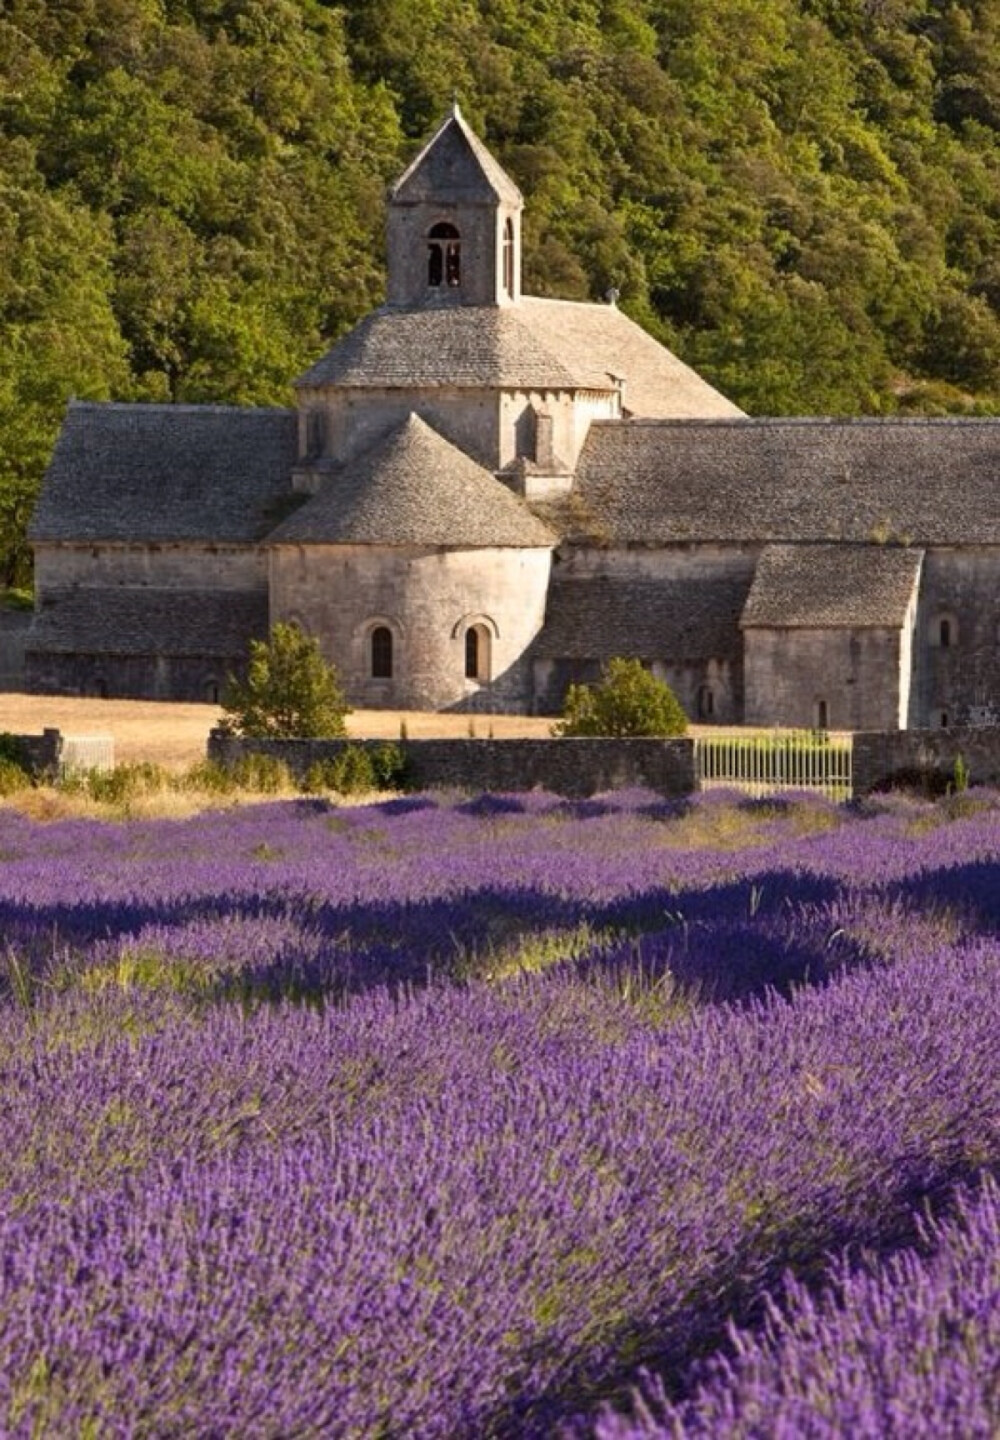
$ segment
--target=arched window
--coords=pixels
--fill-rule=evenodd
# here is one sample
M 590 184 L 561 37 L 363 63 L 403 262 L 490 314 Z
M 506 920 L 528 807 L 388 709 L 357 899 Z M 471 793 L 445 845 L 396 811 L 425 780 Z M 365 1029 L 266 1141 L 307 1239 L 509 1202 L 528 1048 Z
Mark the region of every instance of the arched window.
M 465 637 L 465 677 L 482 683 L 490 680 L 490 633 L 486 626 L 477 623 L 467 629 Z
M 505 293 L 513 299 L 514 293 L 514 262 L 515 258 L 514 243 L 514 232 L 512 220 L 508 217 L 505 223 L 503 243 L 503 286 Z
M 954 613 L 945 613 L 934 616 L 930 624 L 929 639 L 932 646 L 938 648 L 954 648 L 958 642 L 958 623 Z
M 375 626 L 371 633 L 370 642 L 371 676 L 375 679 L 390 679 L 393 674 L 393 633 L 386 625 Z
M 824 699 L 819 699 L 816 704 L 816 727 L 821 730 L 827 730 L 829 727 L 829 715 L 828 702 Z
M 699 719 L 708 721 L 715 718 L 715 694 L 713 688 L 709 685 L 704 685 L 699 688 L 697 699 L 697 713 Z
M 428 239 L 428 286 L 435 289 L 442 286 L 459 287 L 461 278 L 461 246 L 459 231 L 450 223 L 440 222 L 430 229 Z

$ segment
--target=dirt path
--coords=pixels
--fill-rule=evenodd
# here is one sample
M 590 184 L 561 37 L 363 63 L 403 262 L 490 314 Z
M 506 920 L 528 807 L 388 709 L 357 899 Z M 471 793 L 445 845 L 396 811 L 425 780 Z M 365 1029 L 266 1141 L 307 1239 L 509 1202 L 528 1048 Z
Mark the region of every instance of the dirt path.
M 222 713 L 213 705 L 145 701 L 85 699 L 0 693 L 0 732 L 38 733 L 45 728 L 57 728 L 67 735 L 113 735 L 117 762 L 151 761 L 179 770 L 204 759 L 208 734 Z M 548 735 L 552 721 L 542 717 L 442 715 L 422 712 L 355 711 L 347 719 L 349 734 L 359 738 L 398 739 L 403 722 L 410 738 L 461 737 L 469 735 L 471 720 L 476 736 L 485 737 L 492 731 L 496 738 Z

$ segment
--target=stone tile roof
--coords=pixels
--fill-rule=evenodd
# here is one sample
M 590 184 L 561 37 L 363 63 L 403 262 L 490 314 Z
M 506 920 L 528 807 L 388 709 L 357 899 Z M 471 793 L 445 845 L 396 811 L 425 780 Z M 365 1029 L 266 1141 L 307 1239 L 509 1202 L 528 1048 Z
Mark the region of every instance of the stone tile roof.
M 664 543 L 690 541 L 897 541 L 918 544 L 1000 544 L 1000 421 L 971 419 L 866 420 L 746 419 L 729 421 L 594 423 L 581 453 L 572 507 L 566 507 L 560 525 L 584 538 L 589 532 L 607 543 Z
M 418 203 L 439 200 L 443 195 L 450 202 L 498 200 L 517 205 L 522 204 L 522 197 L 517 187 L 465 121 L 456 103 L 448 117 L 391 189 L 389 198 L 396 203 Z
M 624 403 L 628 410 L 649 417 L 736 417 L 740 411 L 615 306 L 525 297 L 511 305 L 407 308 L 384 306 L 368 316 L 296 382 L 301 386 L 432 388 L 446 386 L 527 389 L 615 391 L 618 378 L 624 382 Z
M 219 543 L 251 543 L 273 526 L 290 491 L 290 472 L 296 456 L 297 420 L 294 410 L 183 405 L 70 404 L 28 533 L 33 541 L 148 541 L 210 540 Z
M 82 587 L 62 596 L 36 615 L 27 642 L 28 651 L 89 654 L 201 656 L 229 660 L 245 656 L 249 638 L 267 636 L 269 623 L 267 593 L 234 591 L 181 591 L 151 587 Z
M 556 536 L 503 484 L 413 413 L 374 446 L 333 473 L 320 491 L 268 536 L 269 543 L 421 545 L 464 547 L 552 547 Z
M 794 628 L 901 627 L 917 588 L 923 557 L 921 550 L 875 545 L 801 545 L 767 545 L 761 554 L 740 624 L 745 628 Z
M 618 655 L 679 662 L 739 656 L 741 649 L 739 619 L 750 585 L 750 573 L 744 577 L 726 576 L 680 580 L 630 580 L 609 576 L 580 577 L 569 580 L 555 578 L 550 588 L 545 625 L 532 653 L 539 658 L 596 659 L 603 661 Z

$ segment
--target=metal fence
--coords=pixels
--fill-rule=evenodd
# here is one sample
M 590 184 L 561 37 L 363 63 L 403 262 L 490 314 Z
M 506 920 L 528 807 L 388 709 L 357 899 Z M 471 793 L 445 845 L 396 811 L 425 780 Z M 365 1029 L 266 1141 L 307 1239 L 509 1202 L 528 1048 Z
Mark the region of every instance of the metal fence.
M 786 790 L 812 790 L 836 800 L 850 799 L 853 792 L 853 749 L 851 735 L 833 735 L 823 731 L 776 731 L 753 734 L 700 736 L 695 739 L 695 772 L 701 789 L 734 788 L 757 797 Z
M 71 736 L 63 736 L 58 768 L 63 774 L 87 770 L 110 771 L 115 765 L 114 739 L 111 735 Z

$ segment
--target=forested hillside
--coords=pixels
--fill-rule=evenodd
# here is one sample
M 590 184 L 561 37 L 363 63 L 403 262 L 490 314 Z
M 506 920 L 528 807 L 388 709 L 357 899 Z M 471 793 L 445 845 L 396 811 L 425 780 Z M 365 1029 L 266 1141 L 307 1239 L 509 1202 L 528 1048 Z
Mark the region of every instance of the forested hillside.
M 287 404 L 289 380 L 382 296 L 384 189 L 456 98 L 526 195 L 526 290 L 589 299 L 617 286 L 624 307 L 752 413 L 1000 410 L 1000 0 L 345 0 L 0 0 L 0 583 L 26 579 L 23 527 L 67 397 Z

